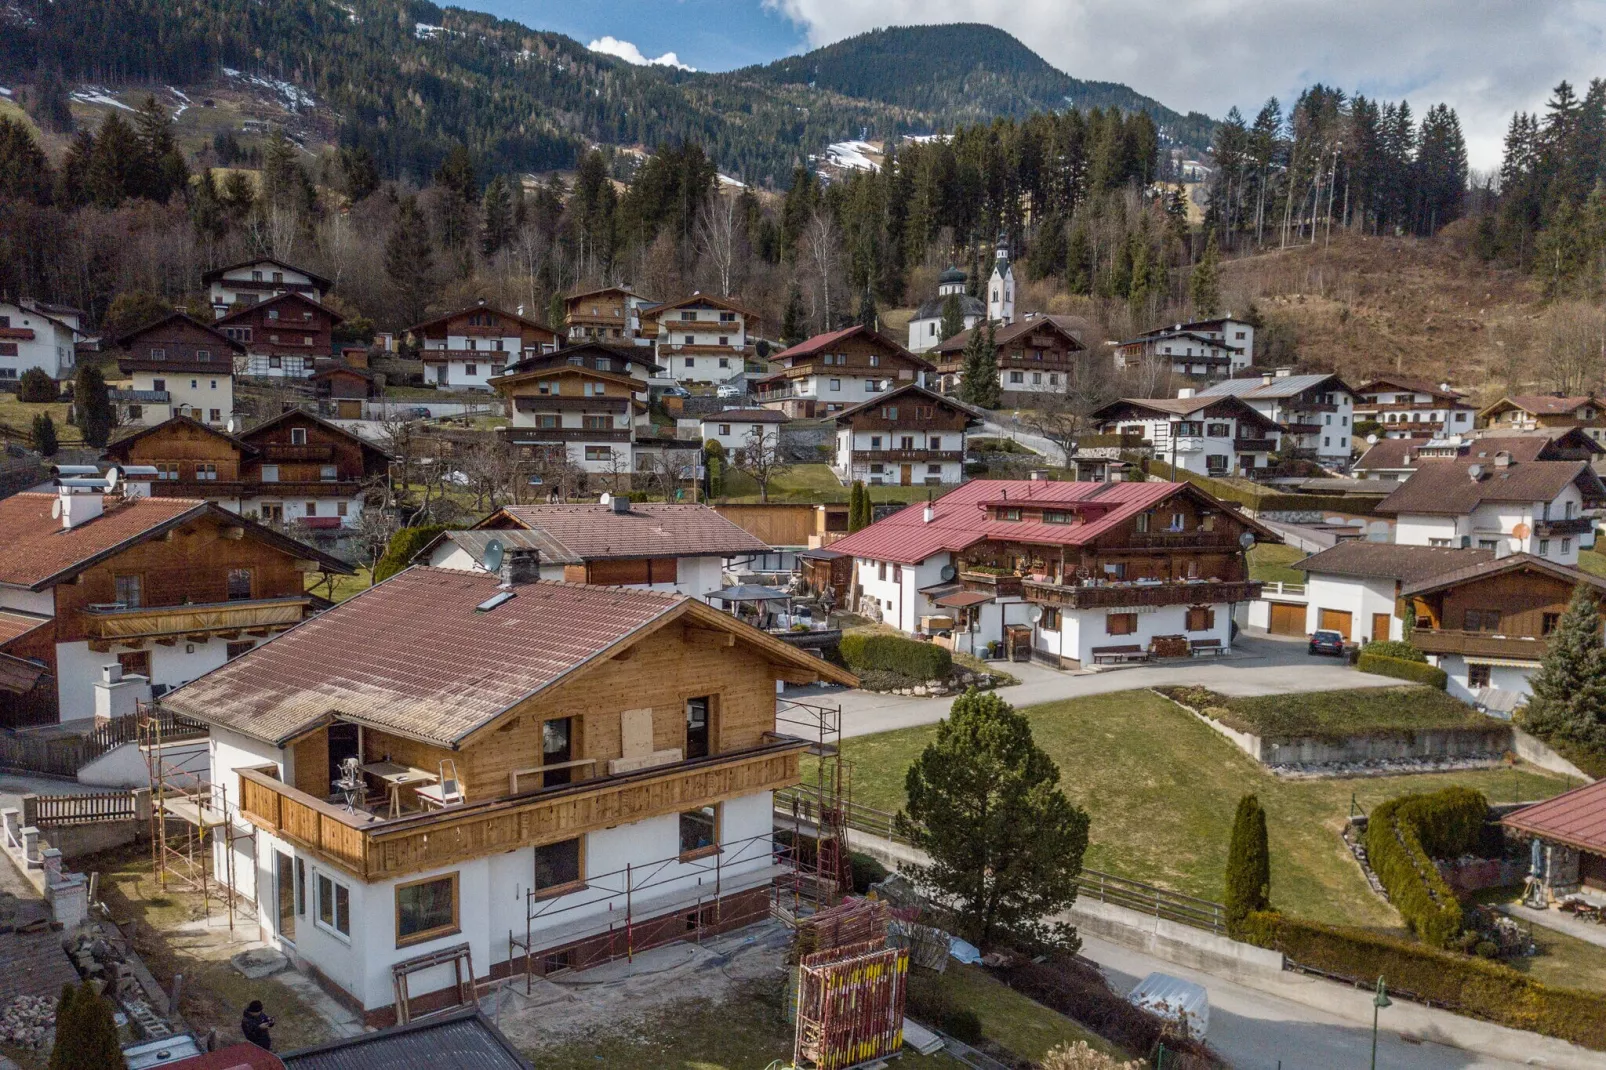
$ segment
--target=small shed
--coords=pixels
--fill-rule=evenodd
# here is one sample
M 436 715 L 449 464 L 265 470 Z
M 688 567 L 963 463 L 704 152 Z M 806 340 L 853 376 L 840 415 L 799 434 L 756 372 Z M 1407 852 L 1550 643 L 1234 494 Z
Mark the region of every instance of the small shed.
M 1581 892 L 1590 898 L 1600 897 L 1606 903 L 1606 781 L 1598 781 L 1507 814 L 1501 821 L 1503 826 L 1529 838 L 1535 845 L 1531 874 L 1547 902 Z
M 849 555 L 823 547 L 800 552 L 797 556 L 800 565 L 802 577 L 811 591 L 836 603 L 844 601 L 852 582 L 852 572 L 853 558 Z

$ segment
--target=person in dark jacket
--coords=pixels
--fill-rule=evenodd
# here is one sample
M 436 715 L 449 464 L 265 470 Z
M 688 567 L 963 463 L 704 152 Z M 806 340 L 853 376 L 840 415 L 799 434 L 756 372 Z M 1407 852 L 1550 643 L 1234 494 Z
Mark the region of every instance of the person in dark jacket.
M 271 1040 L 269 1030 L 275 1023 L 274 1019 L 266 1014 L 261 1000 L 253 1000 L 246 1008 L 241 1021 L 241 1031 L 248 1042 L 267 1050 L 272 1050 Z

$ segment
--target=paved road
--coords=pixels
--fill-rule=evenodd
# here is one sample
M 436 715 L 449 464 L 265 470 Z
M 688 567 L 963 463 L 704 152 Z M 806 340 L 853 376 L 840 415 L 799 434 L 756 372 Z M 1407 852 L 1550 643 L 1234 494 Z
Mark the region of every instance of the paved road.
M 1167 684 L 1199 684 L 1235 697 L 1391 685 L 1398 681 L 1361 673 L 1334 659 L 1309 657 L 1304 640 L 1291 641 L 1239 635 L 1234 657 L 1106 669 L 1088 674 L 1059 671 L 1028 663 L 1010 664 L 1006 669 L 1022 681 L 1019 685 L 1001 689 L 998 694 L 1019 706 Z M 842 705 L 844 737 L 850 737 L 933 723 L 947 716 L 952 698 L 921 699 L 854 690 L 832 692 L 821 700 Z M 805 691 L 788 689 L 788 697 L 804 697 Z
M 1066 467 L 1065 451 L 1049 439 L 1028 432 L 1022 428 L 1007 426 L 991 421 L 983 422 L 981 430 L 984 434 L 1004 438 L 1012 438 L 1042 455 L 1046 461 L 1057 467 Z

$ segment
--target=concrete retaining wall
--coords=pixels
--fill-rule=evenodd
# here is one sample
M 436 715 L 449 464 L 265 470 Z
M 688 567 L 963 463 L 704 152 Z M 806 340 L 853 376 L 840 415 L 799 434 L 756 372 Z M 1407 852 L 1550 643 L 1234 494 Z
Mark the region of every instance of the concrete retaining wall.
M 1513 751 L 1523 760 L 1546 770 L 1568 776 L 1577 777 L 1587 783 L 1593 782 L 1594 778 L 1589 776 L 1542 741 L 1518 728 L 1512 728 Z
M 60 851 L 64 860 L 69 861 L 140 841 L 146 838 L 148 831 L 148 822 L 139 820 L 123 820 L 48 827 L 41 830 L 41 838 Z
M 1077 901 L 1066 918 L 1082 932 L 1153 955 L 1178 964 L 1220 976 L 1235 977 L 1254 975 L 1261 977 L 1281 975 L 1285 966 L 1281 953 L 1107 903 Z

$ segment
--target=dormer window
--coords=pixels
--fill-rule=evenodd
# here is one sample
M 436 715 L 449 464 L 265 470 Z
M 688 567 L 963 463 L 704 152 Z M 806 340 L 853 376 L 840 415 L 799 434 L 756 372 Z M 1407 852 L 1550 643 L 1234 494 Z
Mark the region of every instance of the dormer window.
M 1053 524 L 1066 525 L 1071 524 L 1073 519 L 1071 513 L 1064 511 L 1051 511 L 1044 511 L 1043 519 L 1044 524 Z
M 998 513 L 998 516 L 1001 521 L 1014 522 L 1020 521 L 1022 517 L 1021 509 L 1017 507 L 1011 508 L 1001 508 Z

